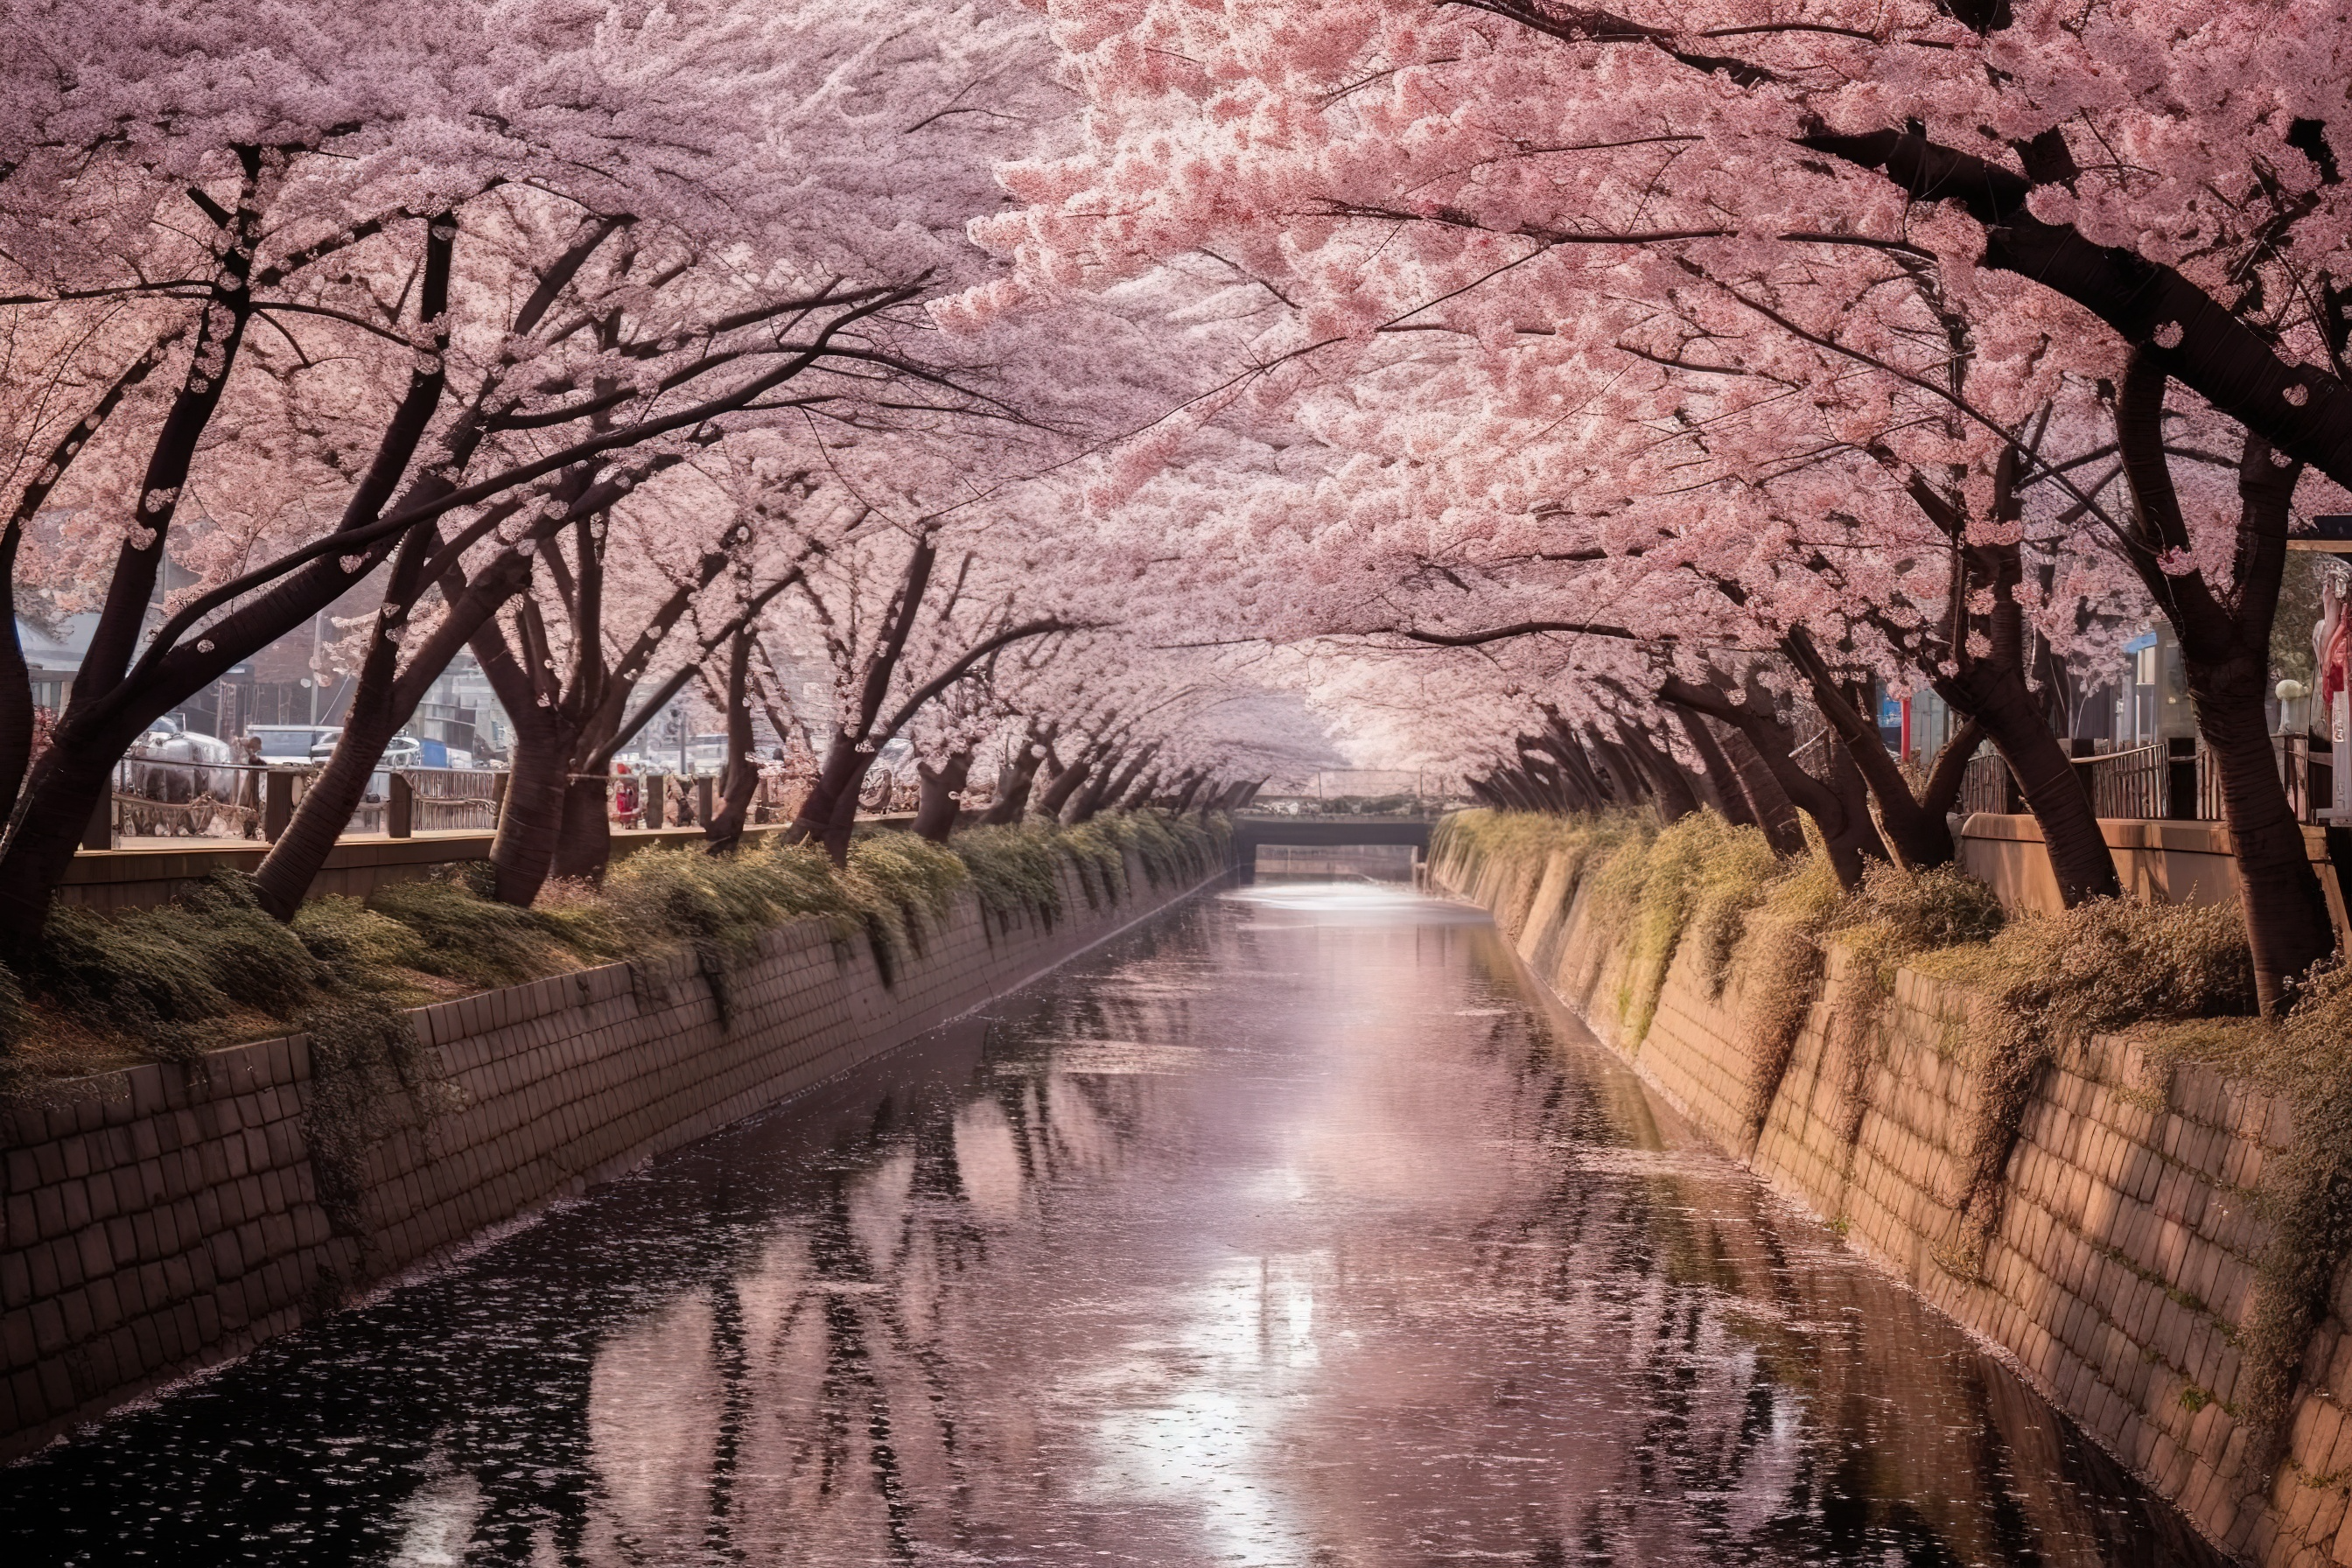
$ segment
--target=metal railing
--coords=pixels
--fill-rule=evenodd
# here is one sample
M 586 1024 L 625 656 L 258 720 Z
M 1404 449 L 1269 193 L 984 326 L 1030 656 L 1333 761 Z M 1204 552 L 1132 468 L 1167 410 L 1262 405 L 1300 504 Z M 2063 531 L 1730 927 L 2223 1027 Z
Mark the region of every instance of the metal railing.
M 2224 816 L 2220 770 L 2202 739 L 2179 739 L 2120 746 L 2114 742 L 2069 742 L 2084 751 L 2072 761 L 2097 818 L 2220 821 Z M 2333 800 L 2333 764 L 2327 742 L 2299 735 L 2272 736 L 2273 753 L 2289 804 L 2299 822 L 2316 823 Z M 2004 759 L 1988 744 L 1968 762 L 1958 807 L 1960 813 L 2019 814 L 2027 808 Z
M 115 764 L 111 789 L 83 834 L 82 848 L 161 847 L 163 842 L 257 843 L 275 840 L 290 822 L 325 765 L 179 762 L 129 756 Z M 504 769 L 416 767 L 378 768 L 338 837 L 495 830 L 510 775 Z M 629 773 L 606 779 L 607 809 L 616 828 L 699 826 L 719 804 L 715 776 Z M 751 805 L 749 824 L 766 826 L 790 821 L 796 815 L 811 780 L 782 769 L 763 768 Z M 911 769 L 896 774 L 885 770 L 861 792 L 861 816 L 903 815 L 915 809 L 919 791 Z M 978 786 L 964 794 L 967 807 L 985 805 L 990 792 Z
M 191 763 L 130 756 L 117 762 L 104 816 L 109 842 L 133 839 L 275 840 L 324 769 L 316 765 Z M 505 774 L 499 770 L 414 767 L 376 770 L 362 799 L 340 832 L 342 836 L 488 829 L 494 827 Z M 95 820 L 85 843 L 95 847 L 100 826 Z

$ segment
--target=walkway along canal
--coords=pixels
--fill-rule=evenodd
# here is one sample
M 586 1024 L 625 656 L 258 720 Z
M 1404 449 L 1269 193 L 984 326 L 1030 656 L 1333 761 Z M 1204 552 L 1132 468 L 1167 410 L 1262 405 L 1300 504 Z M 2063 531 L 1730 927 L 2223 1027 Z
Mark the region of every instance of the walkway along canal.
M 2212 1563 L 2208 1548 L 1999 1363 L 1700 1142 L 1577 1024 L 1539 1001 L 1483 912 L 1361 881 L 1262 883 L 1195 900 L 992 1009 L 676 1153 L 474 1252 L 0 1472 L 0 1550 L 11 1563 L 1247 1563 L 1361 1568 L 1394 1563 Z

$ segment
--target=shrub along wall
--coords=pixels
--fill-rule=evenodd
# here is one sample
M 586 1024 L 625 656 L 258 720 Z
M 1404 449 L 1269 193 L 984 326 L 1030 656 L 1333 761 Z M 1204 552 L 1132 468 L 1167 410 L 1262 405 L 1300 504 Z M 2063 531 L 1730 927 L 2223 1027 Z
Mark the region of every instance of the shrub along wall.
M 2231 915 L 2114 904 L 2000 927 L 1979 884 L 1890 877 L 1848 899 L 1816 868 L 1781 864 L 1717 818 L 1666 831 L 1624 819 L 1580 825 L 1472 813 L 1442 830 L 1432 852 L 1432 883 L 1486 907 L 1530 970 L 1698 1129 L 1967 1328 L 2006 1350 L 2045 1394 L 2236 1556 L 2266 1565 L 2352 1562 L 2352 1284 L 2341 1266 L 2352 1224 L 2352 1084 L 2344 981 L 2326 981 L 2294 1025 L 2165 1022 L 2240 1002 Z M 2128 1035 L 2108 1032 L 2134 1015 L 2157 1021 Z
M 968 1012 L 1223 875 L 1221 854 L 1171 851 L 1167 835 L 1109 827 L 1044 848 L 1034 835 L 976 836 L 969 880 L 944 891 L 910 885 L 919 873 L 869 856 L 860 874 L 904 906 L 888 932 L 873 929 L 874 889 L 835 914 L 753 928 L 729 921 L 728 887 L 676 875 L 649 879 L 637 901 L 575 917 L 705 933 L 636 961 L 583 967 L 406 1011 L 333 1005 L 309 1014 L 310 1031 L 84 1079 L 0 1112 L 5 1156 L 5 1238 L 0 1245 L 0 1458 L 21 1455 L 69 1426 L 187 1372 L 233 1357 L 378 1280 L 534 1207 L 617 1174 Z M 343 923 L 364 940 L 372 926 L 354 907 Z

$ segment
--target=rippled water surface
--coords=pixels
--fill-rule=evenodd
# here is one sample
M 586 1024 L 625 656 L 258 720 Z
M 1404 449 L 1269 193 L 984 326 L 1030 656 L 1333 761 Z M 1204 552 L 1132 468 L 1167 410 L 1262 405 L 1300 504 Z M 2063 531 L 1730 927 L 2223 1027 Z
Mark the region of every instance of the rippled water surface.
M 1265 884 L 1199 901 L 975 1020 L 674 1156 L 366 1309 L 345 1312 L 0 1475 L 0 1552 L 9 1563 L 637 1564 L 979 1563 L 1047 1564 L 2207 1563 L 2202 1547 L 2000 1365 L 1694 1139 L 1576 1025 L 1536 1007 L 1484 916 L 1391 887 Z

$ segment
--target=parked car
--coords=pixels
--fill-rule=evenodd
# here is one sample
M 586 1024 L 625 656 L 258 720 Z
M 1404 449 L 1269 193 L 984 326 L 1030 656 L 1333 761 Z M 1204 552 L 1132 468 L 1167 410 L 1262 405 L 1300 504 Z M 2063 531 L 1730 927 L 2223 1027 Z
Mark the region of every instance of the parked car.
M 326 725 L 248 725 L 246 734 L 261 742 L 260 761 L 272 765 L 302 764 L 312 761 L 313 750 L 324 737 L 331 750 L 331 740 L 340 733 L 339 729 Z
M 425 765 L 423 746 L 416 739 L 405 736 L 395 736 L 387 743 L 378 767 L 392 769 L 406 768 Z M 311 748 L 309 761 L 321 764 L 329 760 L 340 737 L 340 730 L 329 732 Z

